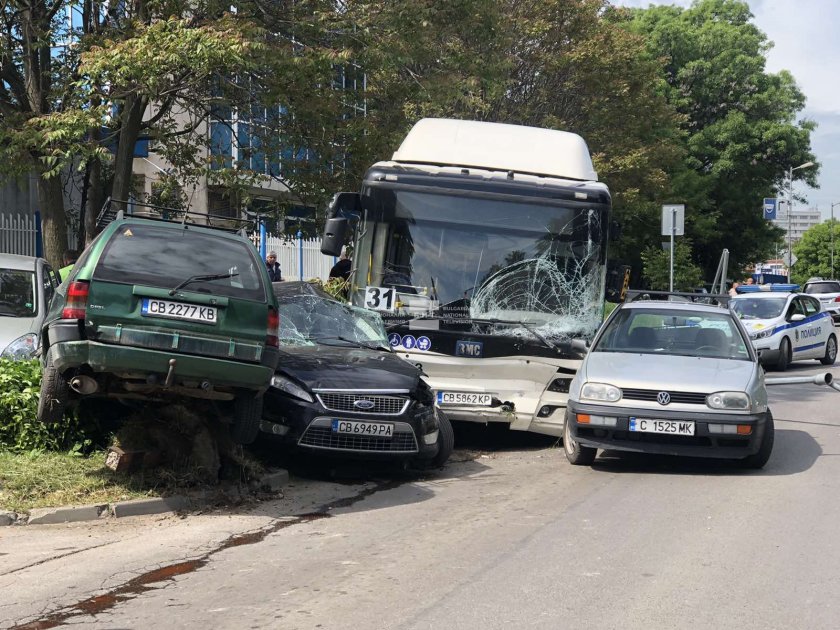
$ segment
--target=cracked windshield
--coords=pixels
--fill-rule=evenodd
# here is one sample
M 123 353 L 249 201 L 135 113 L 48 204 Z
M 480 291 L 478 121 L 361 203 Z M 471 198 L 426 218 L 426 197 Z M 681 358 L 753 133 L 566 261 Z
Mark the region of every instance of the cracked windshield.
M 497 320 L 509 324 L 532 324 L 553 335 L 565 335 L 595 330 L 600 320 L 599 296 L 602 292 L 602 230 L 599 210 L 583 206 L 563 207 L 542 204 L 531 201 L 506 201 L 399 191 L 373 191 L 374 203 L 384 207 L 391 220 L 377 225 L 373 246 L 375 283 L 396 288 L 404 314 L 415 316 L 431 313 L 455 323 L 470 319 Z M 497 334 L 518 333 L 515 327 L 494 329 Z

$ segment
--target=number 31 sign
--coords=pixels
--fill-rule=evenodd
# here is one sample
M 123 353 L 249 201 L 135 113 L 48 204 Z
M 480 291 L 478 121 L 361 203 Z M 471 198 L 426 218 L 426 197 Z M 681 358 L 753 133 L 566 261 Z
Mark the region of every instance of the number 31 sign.
M 396 289 L 392 287 L 382 287 L 368 286 L 366 288 L 364 305 L 367 309 L 382 311 L 394 311 L 396 307 Z

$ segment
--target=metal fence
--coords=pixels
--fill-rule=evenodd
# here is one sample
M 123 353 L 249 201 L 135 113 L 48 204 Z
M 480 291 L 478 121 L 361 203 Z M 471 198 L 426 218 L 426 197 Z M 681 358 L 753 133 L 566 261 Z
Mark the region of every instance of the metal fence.
M 281 267 L 281 272 L 284 280 L 307 280 L 318 278 L 325 282 L 328 278 L 330 270 L 337 260 L 335 257 L 325 255 L 320 252 L 320 239 L 291 238 L 269 235 L 266 238 L 266 252 L 273 251 L 277 252 L 277 260 Z M 257 234 L 256 242 L 259 242 Z
M 34 215 L 10 215 L 0 214 L 0 253 L 5 253 L 29 256 L 43 255 L 40 226 L 38 217 Z M 67 242 L 69 248 L 76 248 L 77 238 L 76 230 L 72 225 L 68 225 L 67 232 Z

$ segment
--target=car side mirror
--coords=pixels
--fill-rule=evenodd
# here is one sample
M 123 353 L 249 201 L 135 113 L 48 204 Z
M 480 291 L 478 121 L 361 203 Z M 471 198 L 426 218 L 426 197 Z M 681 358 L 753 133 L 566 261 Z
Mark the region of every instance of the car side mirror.
M 791 316 L 790 319 L 791 322 L 800 322 L 806 319 L 806 316 L 800 313 L 796 313 Z
M 321 253 L 327 255 L 340 256 L 347 237 L 348 226 L 348 220 L 340 217 L 327 219 L 321 243 Z

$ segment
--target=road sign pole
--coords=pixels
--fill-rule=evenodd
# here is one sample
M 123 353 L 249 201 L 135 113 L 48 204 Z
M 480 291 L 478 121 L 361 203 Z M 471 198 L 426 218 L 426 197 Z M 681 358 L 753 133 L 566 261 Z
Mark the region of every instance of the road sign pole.
M 671 212 L 670 257 L 670 274 L 669 291 L 674 292 L 674 246 L 676 227 L 676 221 L 677 209 L 672 207 Z

